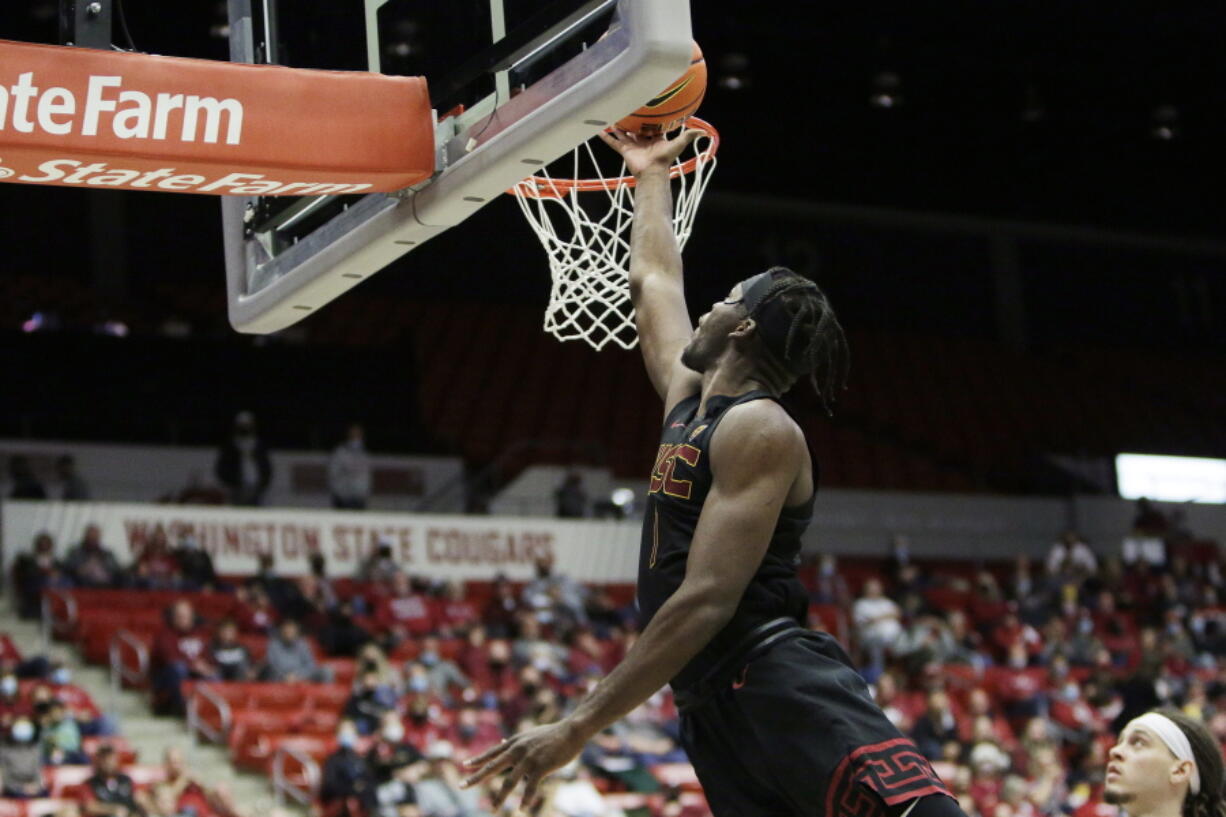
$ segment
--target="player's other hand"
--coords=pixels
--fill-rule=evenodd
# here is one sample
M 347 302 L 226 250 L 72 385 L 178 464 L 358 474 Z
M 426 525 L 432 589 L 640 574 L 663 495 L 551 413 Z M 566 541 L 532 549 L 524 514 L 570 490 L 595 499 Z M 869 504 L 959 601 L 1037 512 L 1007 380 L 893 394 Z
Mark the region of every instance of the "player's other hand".
M 463 782 L 464 787 L 475 785 L 495 775 L 505 773 L 503 783 L 493 795 L 493 806 L 498 809 L 521 780 L 525 783 L 521 803 L 521 809 L 529 809 L 538 797 L 540 783 L 546 775 L 566 764 L 582 750 L 586 739 L 580 730 L 566 719 L 556 723 L 527 730 L 464 762 L 465 769 L 478 769 Z
M 644 136 L 613 128 L 600 134 L 602 140 L 622 156 L 630 173 L 637 177 L 650 170 L 667 170 L 684 149 L 704 132 L 696 129 L 685 129 L 671 139 L 665 135 Z

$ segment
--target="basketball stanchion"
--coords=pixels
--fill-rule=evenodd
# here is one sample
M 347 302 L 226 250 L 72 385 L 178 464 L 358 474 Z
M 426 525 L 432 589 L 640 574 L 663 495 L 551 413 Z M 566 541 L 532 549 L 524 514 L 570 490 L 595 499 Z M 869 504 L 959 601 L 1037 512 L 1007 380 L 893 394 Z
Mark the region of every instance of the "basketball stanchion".
M 545 312 L 544 329 L 560 341 L 582 339 L 597 350 L 611 342 L 627 350 L 638 344 L 629 287 L 630 231 L 633 221 L 633 192 L 636 180 L 626 173 L 624 163 L 616 175 L 604 176 L 591 140 L 574 149 L 571 178 L 556 177 L 543 170 L 519 183 L 512 189 L 527 220 L 548 254 L 552 282 L 549 303 Z M 706 121 L 691 117 L 686 126 L 702 132 L 672 166 L 674 209 L 673 228 L 679 248 L 683 248 L 691 233 L 697 209 L 715 168 L 719 139 L 718 131 Z M 602 143 L 597 150 L 609 150 Z

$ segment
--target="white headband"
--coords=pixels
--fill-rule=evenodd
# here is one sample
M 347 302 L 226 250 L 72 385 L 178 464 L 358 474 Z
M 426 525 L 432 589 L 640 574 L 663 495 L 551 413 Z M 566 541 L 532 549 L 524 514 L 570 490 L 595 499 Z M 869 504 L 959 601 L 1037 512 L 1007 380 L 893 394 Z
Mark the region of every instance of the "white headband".
M 1148 712 L 1131 721 L 1129 725 L 1142 726 L 1157 735 L 1179 761 L 1189 761 L 1193 764 L 1190 779 L 1190 792 L 1194 795 L 1200 792 L 1200 779 L 1198 767 L 1187 735 L 1173 720 L 1158 712 Z

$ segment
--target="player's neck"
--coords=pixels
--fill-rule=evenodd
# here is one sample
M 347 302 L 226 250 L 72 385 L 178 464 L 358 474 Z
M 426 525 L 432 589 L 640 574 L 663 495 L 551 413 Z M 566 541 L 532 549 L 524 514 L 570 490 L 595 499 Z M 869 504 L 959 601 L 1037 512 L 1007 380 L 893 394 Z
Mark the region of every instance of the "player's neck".
M 1161 802 L 1141 804 L 1137 803 L 1129 803 L 1122 806 L 1124 812 L 1130 817 L 1181 817 L 1182 812 L 1181 801 L 1172 799 L 1167 799 Z
M 745 358 L 724 356 L 717 364 L 703 373 L 702 378 L 700 403 L 698 409 L 698 416 L 705 416 L 707 404 L 710 398 L 717 395 L 738 396 L 754 390 L 771 391 L 762 381 L 756 378 L 753 366 Z

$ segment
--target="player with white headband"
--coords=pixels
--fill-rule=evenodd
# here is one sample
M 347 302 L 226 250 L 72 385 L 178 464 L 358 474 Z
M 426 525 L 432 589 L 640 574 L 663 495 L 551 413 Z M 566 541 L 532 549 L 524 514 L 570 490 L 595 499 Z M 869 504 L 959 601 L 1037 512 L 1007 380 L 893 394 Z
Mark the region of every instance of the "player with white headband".
M 1223 757 L 1218 743 L 1202 723 L 1175 710 L 1161 709 L 1149 712 L 1130 721 L 1121 733 L 1118 743 L 1110 750 L 1103 797 L 1106 803 L 1121 806 L 1130 817 L 1226 817 L 1223 801 Z

